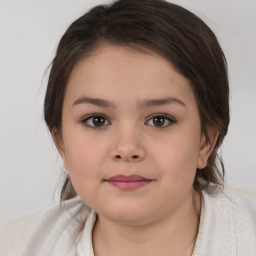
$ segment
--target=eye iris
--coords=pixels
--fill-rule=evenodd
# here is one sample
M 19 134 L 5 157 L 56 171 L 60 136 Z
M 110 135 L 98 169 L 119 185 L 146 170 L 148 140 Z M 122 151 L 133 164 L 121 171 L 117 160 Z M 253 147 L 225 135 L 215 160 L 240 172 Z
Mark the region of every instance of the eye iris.
M 165 122 L 165 118 L 158 116 L 160 117 L 154 117 L 153 120 L 154 125 L 159 126 L 163 126 Z
M 94 118 L 93 116 L 93 124 L 96 126 L 100 126 L 104 125 L 105 119 L 105 118 L 99 116 L 95 116 Z

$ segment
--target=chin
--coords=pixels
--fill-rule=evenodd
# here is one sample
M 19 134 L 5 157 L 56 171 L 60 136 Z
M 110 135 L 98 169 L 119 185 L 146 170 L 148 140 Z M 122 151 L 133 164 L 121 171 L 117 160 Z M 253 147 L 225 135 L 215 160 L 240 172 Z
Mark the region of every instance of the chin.
M 153 219 L 154 213 L 150 212 L 149 210 L 142 207 L 135 207 L 127 206 L 125 207 L 119 207 L 121 208 L 114 207 L 110 210 L 106 210 L 102 212 L 100 211 L 95 211 L 100 215 L 104 216 L 104 217 L 116 222 L 128 225 L 140 225 L 147 224 L 151 220 Z M 153 210 L 152 208 L 151 211 Z

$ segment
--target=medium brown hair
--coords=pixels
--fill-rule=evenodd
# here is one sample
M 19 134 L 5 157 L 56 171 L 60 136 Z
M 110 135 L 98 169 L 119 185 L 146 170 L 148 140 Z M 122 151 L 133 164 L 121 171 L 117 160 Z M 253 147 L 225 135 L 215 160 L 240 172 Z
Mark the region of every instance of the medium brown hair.
M 134 48 L 138 50 L 144 48 L 152 50 L 171 62 L 180 73 L 190 81 L 197 103 L 200 115 L 202 132 L 209 141 L 206 127 L 212 127 L 218 131 L 219 135 L 216 144 L 205 168 L 197 170 L 193 185 L 195 190 L 200 191 L 207 188 L 211 183 L 224 185 L 224 166 L 222 161 L 218 156 L 217 152 L 228 130 L 229 118 L 229 88 L 226 59 L 216 37 L 209 27 L 198 17 L 182 7 L 162 0 L 120 0 L 108 5 L 98 5 L 72 23 L 60 40 L 55 56 L 52 62 L 44 104 L 44 110 L 45 120 L 50 131 L 56 130 L 57 134 L 61 137 L 62 110 L 65 91 L 70 74 L 77 63 L 97 49 L 100 45 L 109 44 L 124 46 Z M 61 193 L 61 201 L 72 198 L 77 195 L 67 174 Z

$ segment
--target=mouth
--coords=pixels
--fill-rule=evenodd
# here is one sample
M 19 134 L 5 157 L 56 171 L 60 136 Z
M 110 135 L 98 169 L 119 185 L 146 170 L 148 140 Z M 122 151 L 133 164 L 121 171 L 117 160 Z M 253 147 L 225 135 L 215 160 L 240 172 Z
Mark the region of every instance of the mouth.
M 117 176 L 113 176 L 103 181 L 110 183 L 109 184 L 118 188 L 122 190 L 134 190 L 144 186 L 152 182 L 153 180 L 154 179 L 150 179 L 137 175 L 115 175 Z

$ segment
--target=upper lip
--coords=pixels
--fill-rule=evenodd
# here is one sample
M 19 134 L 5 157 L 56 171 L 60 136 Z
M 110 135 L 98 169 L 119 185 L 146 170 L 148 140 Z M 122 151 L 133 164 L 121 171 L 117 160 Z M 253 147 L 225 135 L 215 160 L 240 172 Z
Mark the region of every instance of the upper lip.
M 134 181 L 150 181 L 153 179 L 149 179 L 139 175 L 131 174 L 133 175 L 129 175 L 119 174 L 121 175 L 116 175 L 111 177 L 105 180 L 108 181 L 121 181 L 125 182 Z

